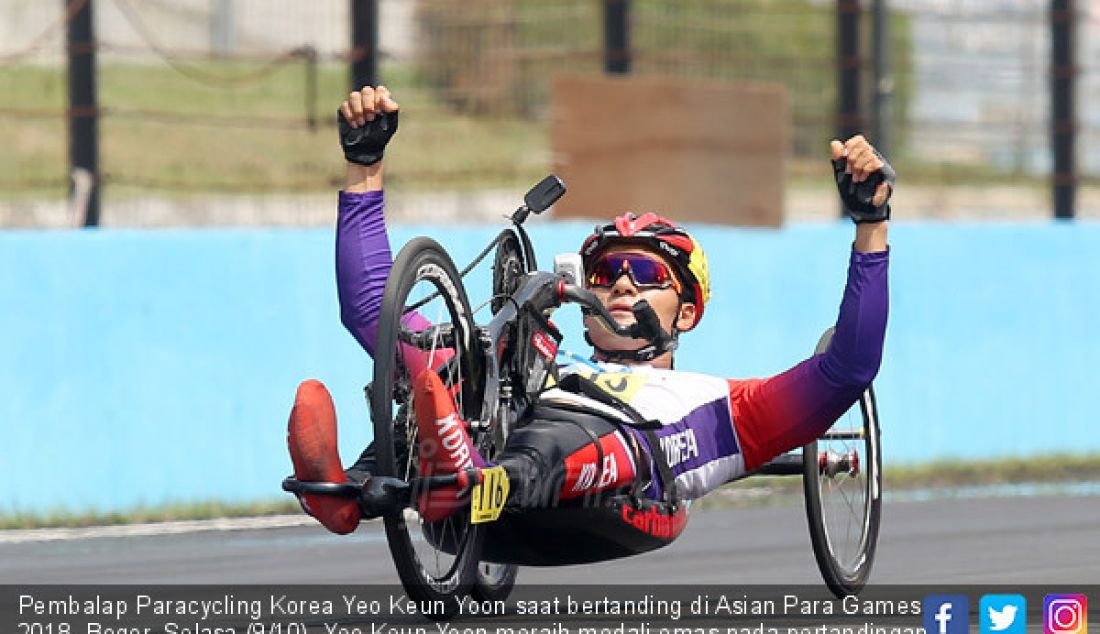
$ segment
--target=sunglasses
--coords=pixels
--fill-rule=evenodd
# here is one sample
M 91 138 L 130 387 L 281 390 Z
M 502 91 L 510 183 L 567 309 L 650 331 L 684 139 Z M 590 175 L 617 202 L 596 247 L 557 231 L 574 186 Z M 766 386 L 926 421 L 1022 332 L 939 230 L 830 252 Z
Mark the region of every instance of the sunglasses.
M 682 292 L 682 287 L 667 265 L 662 261 L 654 257 L 639 253 L 610 253 L 602 256 L 594 262 L 587 278 L 589 286 L 600 287 L 612 287 L 622 274 L 627 274 L 637 289 L 663 289 L 671 287 L 678 293 Z

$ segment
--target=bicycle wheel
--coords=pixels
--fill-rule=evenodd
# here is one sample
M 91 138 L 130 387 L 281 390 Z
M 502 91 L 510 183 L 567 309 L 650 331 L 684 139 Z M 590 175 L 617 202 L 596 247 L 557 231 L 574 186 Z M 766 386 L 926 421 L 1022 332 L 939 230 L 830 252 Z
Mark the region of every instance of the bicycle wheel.
M 528 271 L 521 243 L 514 231 L 506 229 L 499 240 L 494 259 L 491 308 L 494 315 L 508 301 L 507 299 L 518 287 L 522 278 Z M 505 600 L 513 590 L 519 567 L 511 564 L 499 564 L 488 562 L 478 562 L 471 596 L 481 601 Z M 490 461 L 501 448 L 496 445 L 495 438 L 488 438 L 480 448 Z
M 509 596 L 514 588 L 519 566 L 512 564 L 499 564 L 487 562 L 478 562 L 474 584 L 471 591 L 472 597 L 478 601 L 503 601 Z
M 412 482 L 417 476 L 419 443 L 411 399 L 413 374 L 423 367 L 433 368 L 453 391 L 460 415 L 467 421 L 479 418 L 480 358 L 468 299 L 453 262 L 439 244 L 429 238 L 416 238 L 400 251 L 387 280 L 377 332 L 371 408 L 380 474 Z M 468 508 L 438 522 L 425 522 L 416 509 L 417 497 L 414 490 L 411 508 L 383 517 L 389 547 L 404 588 L 411 600 L 446 606 L 440 613 L 426 614 L 432 618 L 448 618 L 458 611 L 458 600 L 469 594 L 481 548 L 481 531 L 470 523 Z
M 491 307 L 492 313 L 496 314 L 505 303 L 507 299 L 518 287 L 522 278 L 528 271 L 520 242 L 515 232 L 509 229 L 505 229 L 501 236 L 494 256 Z
M 873 387 L 869 386 L 859 399 L 820 439 L 803 446 L 804 492 L 812 546 L 818 566 L 827 585 L 834 594 L 839 597 L 858 593 L 866 583 L 873 563 L 880 522 L 882 477 L 878 413 Z M 830 328 L 821 339 L 815 352 L 820 353 L 826 349 L 834 331 Z

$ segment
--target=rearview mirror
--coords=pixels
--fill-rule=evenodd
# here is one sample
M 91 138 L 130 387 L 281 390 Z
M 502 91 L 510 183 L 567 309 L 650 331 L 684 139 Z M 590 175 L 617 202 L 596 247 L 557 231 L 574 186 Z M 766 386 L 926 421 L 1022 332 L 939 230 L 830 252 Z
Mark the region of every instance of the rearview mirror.
M 566 188 L 564 183 L 560 178 L 552 174 L 545 178 L 526 193 L 524 200 L 526 207 L 532 212 L 537 214 L 544 211 L 557 201 L 560 197 L 566 193 Z

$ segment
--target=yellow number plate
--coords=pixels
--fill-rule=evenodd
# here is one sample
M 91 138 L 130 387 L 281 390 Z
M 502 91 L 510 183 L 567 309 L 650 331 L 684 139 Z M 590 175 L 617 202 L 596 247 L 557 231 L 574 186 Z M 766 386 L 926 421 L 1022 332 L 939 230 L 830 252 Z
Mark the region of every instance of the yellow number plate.
M 476 484 L 472 492 L 471 524 L 482 523 L 494 521 L 498 519 L 504 507 L 510 488 L 509 479 L 503 467 L 498 466 L 482 470 L 483 482 Z

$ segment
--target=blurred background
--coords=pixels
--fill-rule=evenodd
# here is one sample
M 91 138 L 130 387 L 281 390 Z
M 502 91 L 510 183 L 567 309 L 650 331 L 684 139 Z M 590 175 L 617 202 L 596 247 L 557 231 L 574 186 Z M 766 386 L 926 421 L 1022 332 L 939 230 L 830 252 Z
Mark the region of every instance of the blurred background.
M 0 457 L 0 475 L 37 476 L 0 506 L 8 515 L 117 510 L 198 501 L 248 502 L 278 498 L 278 481 L 288 470 L 282 429 L 297 381 L 312 375 L 329 382 L 346 423 L 341 445 L 349 459 L 371 436 L 360 389 L 370 378 L 370 361 L 339 326 L 332 271 L 334 204 L 344 168 L 335 140 L 334 108 L 353 86 L 384 82 L 402 103 L 402 129 L 386 156 L 387 210 L 395 248 L 418 233 L 440 236 L 461 265 L 490 238 L 530 185 L 563 162 L 554 135 L 553 85 L 562 74 L 698 81 L 720 86 L 768 86 L 784 95 L 785 121 L 777 142 L 779 199 L 771 230 L 702 224 L 700 232 L 712 255 L 717 297 L 708 319 L 684 346 L 685 366 L 732 377 L 774 373 L 805 356 L 836 313 L 851 229 L 841 221 L 826 154 L 828 139 L 862 132 L 889 156 L 901 175 L 895 203 L 892 322 L 880 385 L 888 465 L 1015 459 L 1020 466 L 1048 461 L 1063 479 L 1095 478 L 1096 421 L 1100 347 L 1092 322 L 1100 310 L 1100 5 L 1082 0 L 487 0 L 175 0 L 0 0 L 0 296 L 4 297 L 0 419 L 18 451 Z M 544 265 L 555 252 L 573 250 L 590 225 L 551 216 L 533 223 Z M 488 288 L 483 270 L 468 285 Z
M 406 128 L 388 163 L 400 213 L 437 221 L 461 200 L 528 185 L 553 166 L 550 112 L 552 82 L 561 72 L 626 74 L 782 85 L 790 103 L 784 210 L 789 220 L 830 217 L 837 211 L 820 201 L 829 177 L 819 167 L 824 144 L 836 134 L 858 130 L 871 137 L 907 175 L 907 217 L 998 220 L 1048 218 L 1054 214 L 1050 183 L 1056 170 L 1079 186 L 1073 211 L 1081 218 L 1100 215 L 1095 185 L 1100 174 L 1100 72 L 1100 15 L 1094 3 L 1011 0 L 962 2 L 858 0 L 540 0 L 370 0 L 322 0 L 305 5 L 287 0 L 96 0 L 68 3 L 3 0 L 0 4 L 0 132 L 6 151 L 0 159 L 0 226 L 61 227 L 75 223 L 66 200 L 72 182 L 69 152 L 70 122 L 94 125 L 99 134 L 80 138 L 85 153 L 95 155 L 102 197 L 98 222 L 104 226 L 309 225 L 329 222 L 322 196 L 340 184 L 342 166 L 332 148 L 333 106 L 355 81 L 377 79 L 392 87 L 415 124 Z M 1073 164 L 1055 165 L 1053 130 L 1076 142 Z M 1064 104 L 1053 106 L 1053 78 L 1074 80 Z M 1059 3 L 1072 10 L 1067 20 L 1054 19 Z M 70 96 L 68 81 L 89 86 Z

